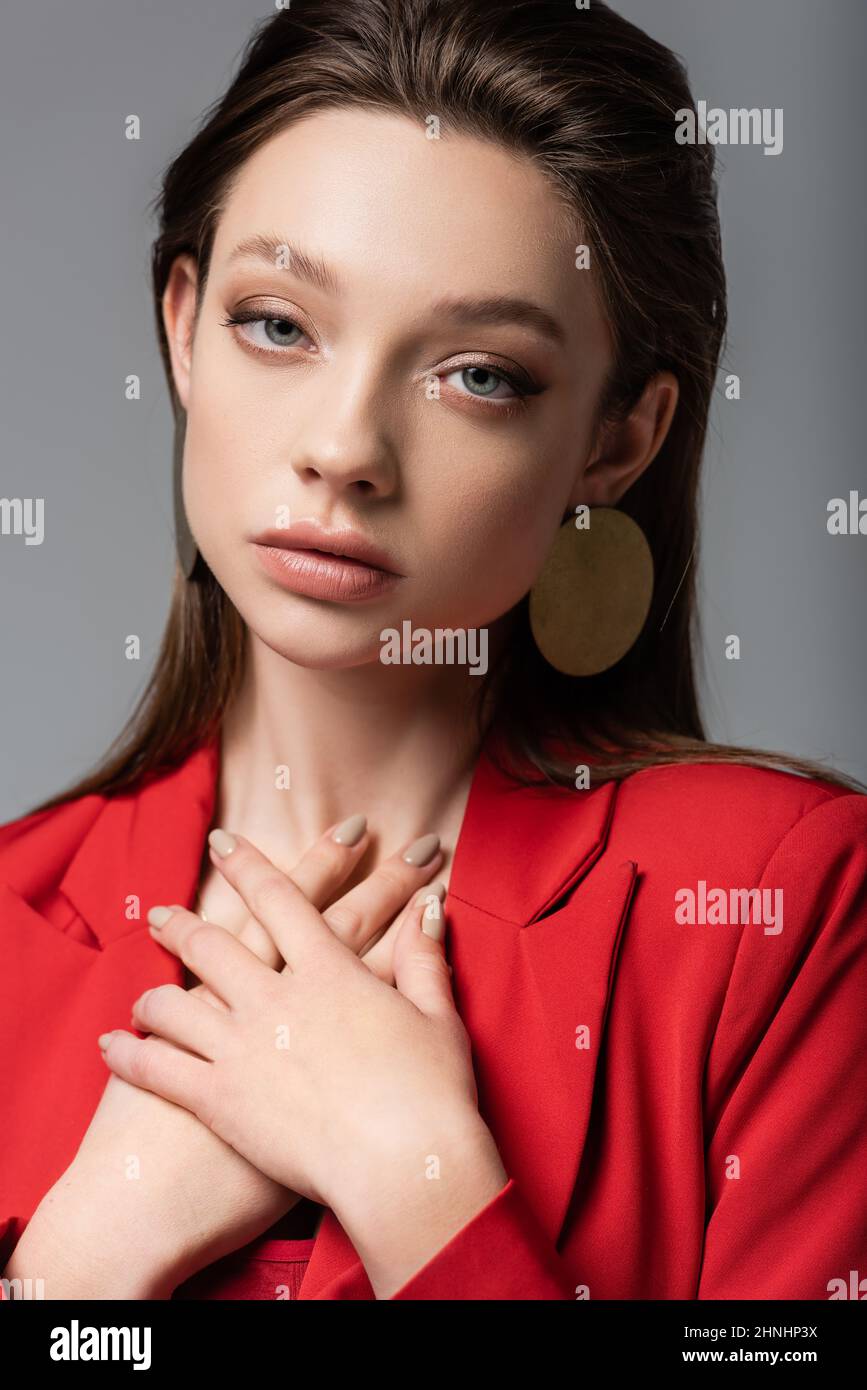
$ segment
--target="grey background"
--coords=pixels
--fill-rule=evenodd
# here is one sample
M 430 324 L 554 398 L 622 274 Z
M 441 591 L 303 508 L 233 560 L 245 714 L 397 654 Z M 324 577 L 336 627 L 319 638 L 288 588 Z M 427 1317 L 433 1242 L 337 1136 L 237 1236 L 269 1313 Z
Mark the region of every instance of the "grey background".
M 25 547 L 22 537 L 0 537 L 0 720 L 0 822 L 19 814 L 89 768 L 120 728 L 145 681 L 167 614 L 173 558 L 170 412 L 153 330 L 148 257 L 153 228 L 145 213 L 164 165 L 189 136 L 201 113 L 225 88 L 253 22 L 271 8 L 238 0 L 80 0 L 4 7 L 0 29 L 0 216 L 3 328 L 0 334 L 0 496 L 46 498 L 45 544 Z M 861 0 L 620 0 L 619 9 L 686 59 L 696 98 L 721 107 L 784 107 L 784 151 L 773 159 L 755 147 L 720 147 L 723 230 L 731 300 L 730 342 L 724 368 L 742 376 L 742 401 L 729 404 L 718 391 L 705 463 L 700 597 L 704 708 L 710 737 L 817 758 L 866 778 L 864 594 L 867 589 L 867 537 L 827 535 L 826 502 L 867 484 L 862 448 L 865 206 L 861 96 L 867 8 Z M 142 140 L 126 141 L 122 121 L 130 111 L 142 118 Z M 125 660 L 123 641 L 130 632 L 142 636 L 142 661 Z M 742 637 L 741 661 L 726 661 L 723 640 L 732 631 Z M 124 400 L 126 374 L 142 376 L 142 401 Z

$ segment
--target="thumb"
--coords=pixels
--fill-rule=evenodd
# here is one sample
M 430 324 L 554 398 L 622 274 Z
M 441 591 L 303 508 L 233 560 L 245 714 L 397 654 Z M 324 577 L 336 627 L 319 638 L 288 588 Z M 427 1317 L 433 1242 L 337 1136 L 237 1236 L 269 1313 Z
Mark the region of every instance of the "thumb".
M 442 1017 L 455 1012 L 451 981 L 451 969 L 445 956 L 445 921 L 442 902 L 436 893 L 428 891 L 423 893 L 406 918 L 395 942 L 393 960 L 395 987 L 426 1015 Z

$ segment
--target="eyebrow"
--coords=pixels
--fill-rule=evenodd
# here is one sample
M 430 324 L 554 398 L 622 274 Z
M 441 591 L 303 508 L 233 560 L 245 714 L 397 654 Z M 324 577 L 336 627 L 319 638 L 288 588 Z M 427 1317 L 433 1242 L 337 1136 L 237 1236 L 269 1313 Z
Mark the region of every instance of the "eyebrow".
M 559 346 L 566 346 L 566 333 L 560 322 L 543 307 L 525 298 L 497 295 L 484 297 L 442 298 L 432 306 L 432 313 L 455 321 L 494 324 L 518 323 L 532 328 Z M 324 291 L 337 294 L 342 292 L 343 286 L 338 276 L 323 258 L 306 252 L 288 241 L 271 234 L 257 234 L 244 239 L 237 244 L 227 258 L 227 264 L 243 259 L 256 259 L 275 269 L 282 253 L 294 275 Z
M 492 324 L 518 323 L 532 328 L 561 347 L 566 345 L 566 334 L 561 324 L 545 309 L 529 300 L 507 296 L 494 296 L 485 298 L 440 299 L 433 306 L 433 312 L 456 321 Z
M 273 269 L 278 268 L 278 260 L 282 254 L 288 261 L 286 268 L 290 268 L 297 278 L 307 281 L 322 290 L 339 294 L 343 287 L 338 277 L 322 258 L 306 253 L 286 240 L 270 234 L 258 234 L 244 239 L 236 245 L 227 258 L 227 265 L 241 259 L 255 259 L 266 263 Z

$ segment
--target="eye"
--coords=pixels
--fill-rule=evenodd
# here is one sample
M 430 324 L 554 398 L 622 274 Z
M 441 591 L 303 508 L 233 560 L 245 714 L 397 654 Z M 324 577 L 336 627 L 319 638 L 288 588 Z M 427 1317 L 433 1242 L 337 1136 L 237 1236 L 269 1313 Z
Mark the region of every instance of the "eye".
M 253 350 L 272 355 L 279 355 L 282 349 L 296 348 L 307 336 L 302 328 L 291 319 L 284 317 L 268 317 L 254 311 L 241 311 L 235 314 L 230 314 L 222 321 L 223 325 L 239 330 L 239 335 Z
M 293 346 L 297 345 L 296 335 L 304 336 L 300 326 L 287 319 L 270 319 L 253 320 L 253 326 L 264 328 L 265 336 L 272 345 L 279 347 Z
M 445 375 L 444 380 L 450 384 L 455 377 L 459 386 L 465 387 L 467 393 L 479 399 L 496 400 L 514 400 L 522 394 L 504 374 L 482 366 L 473 366 L 459 369 Z

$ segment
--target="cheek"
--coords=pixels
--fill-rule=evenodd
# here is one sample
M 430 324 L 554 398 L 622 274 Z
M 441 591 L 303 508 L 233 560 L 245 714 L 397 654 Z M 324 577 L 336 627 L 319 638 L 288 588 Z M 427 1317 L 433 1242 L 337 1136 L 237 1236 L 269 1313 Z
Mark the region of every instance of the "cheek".
M 553 388 L 521 417 L 489 432 L 483 427 L 449 434 L 445 447 L 432 454 L 428 437 L 420 430 L 416 441 L 418 454 L 426 464 L 415 476 L 437 480 L 425 491 L 429 514 L 437 520 L 426 528 L 431 542 L 423 547 L 432 564 L 426 575 L 427 587 L 476 609 L 476 625 L 495 619 L 511 609 L 531 588 L 544 564 L 553 541 L 569 509 L 581 461 L 587 458 L 592 441 L 592 401 L 571 381 Z M 440 560 L 440 574 L 433 568 Z
M 260 417 L 258 433 L 253 415 L 241 408 L 236 394 L 224 388 L 218 360 L 215 367 L 209 367 L 199 358 L 200 370 L 191 385 L 184 464 L 184 495 L 187 514 L 194 533 L 204 544 L 237 529 L 239 518 L 244 516 L 243 499 L 256 495 L 257 472 L 261 470 L 262 424 Z
M 459 596 L 476 610 L 475 624 L 492 621 L 513 607 L 533 584 L 559 526 L 566 504 L 561 498 L 568 493 L 568 480 L 560 480 L 557 469 L 536 458 L 529 460 L 525 454 L 513 460 L 500 460 L 497 469 L 477 471 L 472 478 L 465 474 L 437 492 L 439 497 L 448 498 L 448 507 L 436 506 L 436 520 L 427 526 L 429 564 L 426 577 L 432 590 Z

